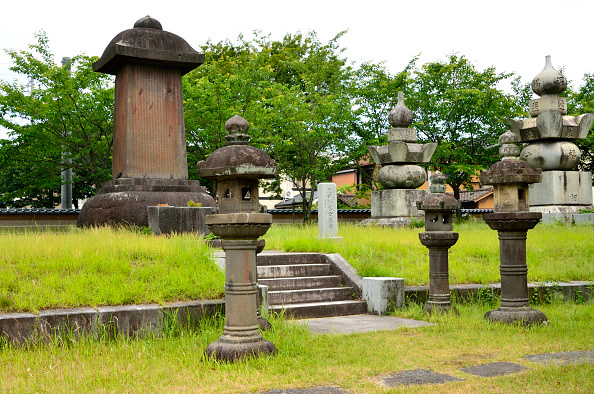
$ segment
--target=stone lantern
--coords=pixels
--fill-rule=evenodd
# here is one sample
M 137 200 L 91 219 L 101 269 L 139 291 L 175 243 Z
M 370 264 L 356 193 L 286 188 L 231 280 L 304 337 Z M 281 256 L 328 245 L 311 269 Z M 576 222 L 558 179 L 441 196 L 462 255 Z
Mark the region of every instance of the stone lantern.
M 263 151 L 249 145 L 249 137 L 246 133 L 249 127 L 248 121 L 235 115 L 226 122 L 225 127 L 228 132 L 227 145 L 213 152 L 206 161 L 198 162 L 197 167 L 199 176 L 217 182 L 218 214 L 207 216 L 206 223 L 213 234 L 222 238 L 222 246 L 226 255 L 225 269 L 226 273 L 225 294 L 225 323 L 224 332 L 220 339 L 207 347 L 207 354 L 221 360 L 231 361 L 251 356 L 276 353 L 276 349 L 272 343 L 263 339 L 259 331 L 257 313 L 257 290 L 256 253 L 258 245 L 258 238 L 266 233 L 272 222 L 272 215 L 259 212 L 258 180 L 262 178 L 274 178 L 277 174 L 276 162 Z
M 425 211 L 425 226 L 426 232 L 418 234 L 421 243 L 429 249 L 429 276 L 430 282 L 429 299 L 423 308 L 430 313 L 435 311 L 444 312 L 451 310 L 456 311 L 451 305 L 450 296 L 448 266 L 448 249 L 458 241 L 458 233 L 452 232 L 453 224 L 453 210 L 459 207 L 460 203 L 453 196 L 446 194 L 445 177 L 441 172 L 437 171 L 431 177 L 430 193 L 422 200 L 417 203 L 417 209 Z
M 114 122 L 112 180 L 104 183 L 96 195 L 87 201 L 82 207 L 78 221 L 78 226 L 92 226 L 110 224 L 148 225 L 148 207 L 163 204 L 178 207 L 186 207 L 189 199 L 206 207 L 215 207 L 215 201 L 197 181 L 188 178 L 183 102 L 181 76 L 204 63 L 204 55 L 195 51 L 183 38 L 164 30 L 158 20 L 147 16 L 136 21 L 133 28 L 122 31 L 111 40 L 100 59 L 93 64 L 93 71 L 115 75 Z
M 526 247 L 527 230 L 534 228 L 542 217 L 542 212 L 529 212 L 528 198 L 529 185 L 541 181 L 541 170 L 532 168 L 524 161 L 517 159 L 521 151 L 515 143 L 519 140 L 514 132 L 508 131 L 500 136 L 499 141 L 501 145 L 499 152 L 502 160 L 492 165 L 489 170 L 481 173 L 480 179 L 482 184 L 493 185 L 494 189 L 494 213 L 483 215 L 483 219 L 491 229 L 498 231 L 500 250 L 501 304 L 498 309 L 487 312 L 485 316 L 487 320 L 507 323 L 522 322 L 524 326 L 548 322 L 547 318 L 542 312 L 532 309 L 529 304 L 527 280 Z

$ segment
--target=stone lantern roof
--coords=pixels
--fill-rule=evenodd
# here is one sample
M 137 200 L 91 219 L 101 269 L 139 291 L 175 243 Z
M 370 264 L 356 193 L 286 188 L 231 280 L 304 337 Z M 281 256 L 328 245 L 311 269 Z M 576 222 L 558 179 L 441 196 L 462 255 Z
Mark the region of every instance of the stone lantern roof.
M 461 203 L 451 195 L 445 193 L 446 189 L 445 185 L 446 181 L 445 175 L 439 171 L 435 171 L 430 177 L 431 183 L 431 192 L 424 197 L 422 201 L 417 202 L 417 206 L 419 210 L 432 211 L 450 211 L 459 207 Z
M 199 176 L 208 179 L 235 178 L 239 177 L 244 178 L 275 178 L 277 175 L 277 168 L 276 161 L 270 158 L 268 154 L 262 150 L 249 145 L 249 137 L 246 133 L 249 128 L 249 123 L 242 117 L 235 115 L 225 123 L 225 128 L 229 134 L 226 138 L 227 145 L 214 151 L 205 161 L 201 161 L 197 164 L 197 168 Z
M 147 15 L 137 21 L 132 29 L 125 30 L 116 35 L 108 45 L 100 59 L 92 65 L 94 71 L 115 75 L 125 65 L 131 63 L 137 63 L 159 65 L 180 69 L 183 75 L 202 64 L 204 60 L 204 54 L 197 52 L 182 38 L 172 33 L 163 30 L 159 21 Z
M 480 178 L 481 183 L 486 185 L 509 184 L 530 184 L 540 182 L 542 178 L 542 170 L 533 168 L 524 161 L 518 159 L 520 152 L 519 148 L 515 144 L 518 140 L 518 136 L 510 130 L 498 137 L 501 145 L 499 152 L 502 159 L 492 165 L 488 171 L 482 171 Z

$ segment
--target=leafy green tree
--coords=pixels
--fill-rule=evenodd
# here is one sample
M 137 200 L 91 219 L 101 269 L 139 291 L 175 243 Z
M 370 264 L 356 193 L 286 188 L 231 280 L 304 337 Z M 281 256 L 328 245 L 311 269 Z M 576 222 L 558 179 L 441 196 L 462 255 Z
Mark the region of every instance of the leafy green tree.
M 430 62 L 416 70 L 412 80 L 411 95 L 406 101 L 415 115 L 415 125 L 421 140 L 438 142 L 438 146 L 432 160 L 433 165 L 446 175 L 455 197 L 459 198 L 460 189 L 463 185 L 470 190 L 472 177 L 498 160 L 498 138 L 505 130 L 504 119 L 515 117 L 521 110 L 512 95 L 507 95 L 497 88 L 498 83 L 510 77 L 512 74 L 498 73 L 491 67 L 479 72 L 465 56 L 450 55 L 446 61 Z
M 340 56 L 341 51 L 337 43 L 341 34 L 323 45 L 314 33 L 287 35 L 280 41 L 271 41 L 268 37 L 257 34 L 251 42 L 240 37 L 238 45 L 227 41 L 216 44 L 208 43 L 203 49 L 207 60 L 204 65 L 188 74 L 184 80 L 188 150 L 198 160 L 224 144 L 224 122 L 235 113 L 249 120 L 252 143 L 267 151 L 278 163 L 280 173 L 296 184 L 303 199 L 304 220 L 309 222 L 314 190 L 319 182 L 327 180 L 337 171 L 353 160 L 356 142 L 351 139 L 353 119 L 351 95 L 352 70 Z
M 7 129 L 9 138 L 0 142 L 0 183 L 2 204 L 9 206 L 20 206 L 53 207 L 58 202 L 61 180 L 61 171 L 67 158 L 72 159 L 73 179 L 73 199 L 91 197 L 100 184 L 111 177 L 111 155 L 113 128 L 113 80 L 106 75 L 93 72 L 91 63 L 97 59 L 81 55 L 75 56 L 67 66 L 57 65 L 50 51 L 48 38 L 43 31 L 36 35 L 37 43 L 29 46 L 29 51 L 7 51 L 14 64 L 10 69 L 35 85 L 27 86 L 17 81 L 0 83 L 0 125 Z
M 594 113 L 594 73 L 586 73 L 583 78 L 582 85 L 576 90 L 568 89 L 568 113 L 575 116 L 587 113 Z M 581 151 L 581 159 L 578 165 L 579 170 L 594 172 L 594 123 L 586 139 L 574 141 Z

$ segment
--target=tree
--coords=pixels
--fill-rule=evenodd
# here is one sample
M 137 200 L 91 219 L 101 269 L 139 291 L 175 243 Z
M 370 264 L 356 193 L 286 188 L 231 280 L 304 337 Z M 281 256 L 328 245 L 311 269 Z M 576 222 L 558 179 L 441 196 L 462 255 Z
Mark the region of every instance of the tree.
M 493 67 L 478 71 L 464 56 L 450 55 L 445 62 L 433 62 L 425 64 L 415 72 L 412 82 L 411 96 L 406 102 L 415 115 L 415 124 L 421 141 L 439 142 L 432 160 L 434 166 L 445 174 L 456 198 L 459 199 L 461 186 L 472 188 L 471 181 L 472 177 L 499 159 L 497 145 L 499 135 L 505 131 L 504 119 L 515 117 L 521 110 L 511 95 L 507 95 L 497 88 L 498 83 L 510 77 L 513 74 L 497 73 Z
M 209 43 L 203 48 L 207 60 L 203 66 L 189 73 L 184 84 L 186 101 L 186 117 L 188 148 L 197 159 L 224 144 L 224 122 L 235 113 L 249 120 L 252 143 L 268 152 L 278 163 L 280 173 L 297 185 L 303 201 L 304 221 L 309 221 L 314 190 L 319 182 L 327 180 L 339 169 L 344 168 L 345 163 L 354 161 L 355 142 L 351 139 L 353 119 L 351 93 L 352 70 L 339 55 L 341 51 L 337 43 L 342 33 L 325 44 L 321 44 L 314 32 L 307 34 L 288 34 L 280 41 L 274 41 L 257 33 L 251 42 L 241 38 L 237 46 L 227 41 L 216 44 Z
M 583 84 L 575 91 L 569 88 L 567 93 L 568 103 L 568 113 L 575 116 L 587 113 L 594 113 L 594 73 L 586 73 L 583 78 Z M 578 140 L 574 141 L 581 151 L 581 158 L 577 168 L 583 171 L 590 171 L 594 175 L 594 122 L 586 139 Z
M 10 70 L 35 83 L 26 86 L 16 80 L 12 82 L 0 82 L 0 124 L 8 130 L 9 139 L 0 142 L 0 184 L 2 188 L 2 204 L 9 206 L 20 206 L 53 207 L 59 199 L 60 183 L 60 174 L 66 158 L 72 158 L 73 178 L 73 199 L 91 197 L 99 185 L 111 177 L 111 157 L 113 126 L 113 81 L 109 76 L 93 72 L 92 63 L 96 58 L 80 55 L 73 57 L 67 67 L 56 64 L 50 51 L 48 38 L 43 31 L 36 35 L 37 43 L 29 46 L 30 51 L 7 51 L 14 64 Z

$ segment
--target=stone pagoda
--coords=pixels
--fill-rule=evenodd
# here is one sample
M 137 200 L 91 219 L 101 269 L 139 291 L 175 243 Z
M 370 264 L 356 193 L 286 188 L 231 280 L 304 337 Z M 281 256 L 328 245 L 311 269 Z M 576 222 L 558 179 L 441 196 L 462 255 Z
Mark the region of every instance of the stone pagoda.
M 225 262 L 225 325 L 223 334 L 218 341 L 211 343 L 206 350 L 207 354 L 220 360 L 233 361 L 244 358 L 276 353 L 276 348 L 271 342 L 264 340 L 259 331 L 257 307 L 257 280 L 256 257 L 258 245 L 258 238 L 266 233 L 272 223 L 272 215 L 260 212 L 258 180 L 264 178 L 274 178 L 277 174 L 277 164 L 265 152 L 249 145 L 248 122 L 239 116 L 234 116 L 226 122 L 225 127 L 228 132 L 227 145 L 214 151 L 207 159 L 196 164 L 200 176 L 217 182 L 218 213 L 206 217 L 206 223 L 213 234 L 221 238 L 226 257 Z
M 369 146 L 368 150 L 374 162 L 382 166 L 377 175 L 378 182 L 385 189 L 371 192 L 371 219 L 367 219 L 361 223 L 388 226 L 403 226 L 411 224 L 411 217 L 423 217 L 424 213 L 417 208 L 416 202 L 421 201 L 428 192 L 424 190 L 416 189 L 426 181 L 426 170 L 417 164 L 422 163 L 428 163 L 431 159 L 438 143 L 421 144 L 417 143 L 416 129 L 410 127 L 413 120 L 413 112 L 405 105 L 403 93 L 399 91 L 397 105 L 393 108 L 388 117 L 390 124 L 393 128 L 387 131 L 388 145 L 378 146 Z
M 117 34 L 108 45 L 100 59 L 92 65 L 95 71 L 115 75 L 115 96 L 112 180 L 103 184 L 96 195 L 83 205 L 78 222 L 79 226 L 114 224 L 148 225 L 147 207 L 162 204 L 173 206 L 186 206 L 189 200 L 199 203 L 204 207 L 215 207 L 215 201 L 197 181 L 188 180 L 188 176 L 181 76 L 203 63 L 204 55 L 197 52 L 181 37 L 163 30 L 159 21 L 148 16 L 137 21 L 132 28 Z
M 567 100 L 559 95 L 567 88 L 567 80 L 563 75 L 552 67 L 550 56 L 546 56 L 545 68 L 532 80 L 532 90 L 541 98 L 530 100 L 530 119 L 508 119 L 507 122 L 511 129 L 518 137 L 520 142 L 527 144 L 521 151 L 520 158 L 528 163 L 531 167 L 542 169 L 542 182 L 530 185 L 530 211 L 569 217 L 580 209 L 589 207 L 593 204 L 592 191 L 592 173 L 575 170 L 581 156 L 580 150 L 572 141 L 586 138 L 594 118 L 594 114 L 584 114 L 576 117 L 567 115 Z

